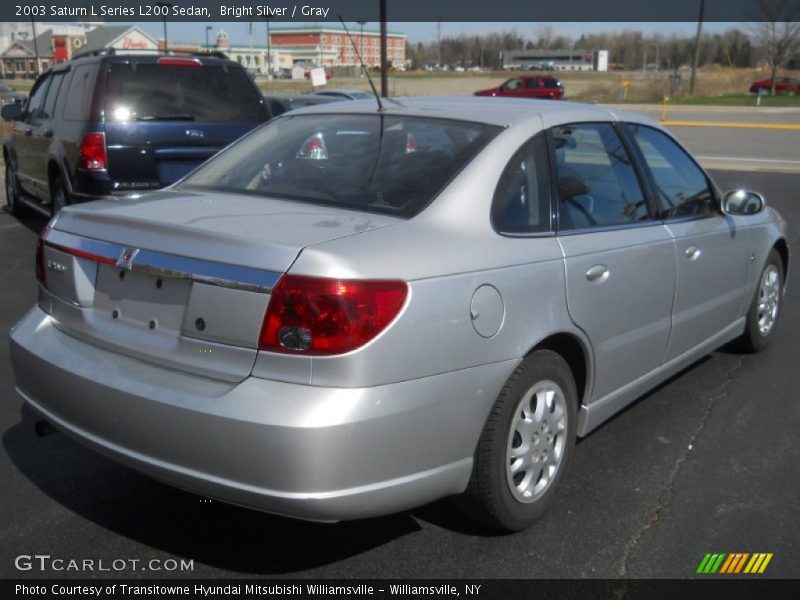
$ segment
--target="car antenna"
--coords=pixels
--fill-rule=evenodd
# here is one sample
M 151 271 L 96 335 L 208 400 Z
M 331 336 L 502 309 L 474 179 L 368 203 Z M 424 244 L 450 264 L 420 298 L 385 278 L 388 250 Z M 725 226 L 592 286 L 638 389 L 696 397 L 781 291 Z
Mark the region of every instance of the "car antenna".
M 378 104 L 379 112 L 384 112 L 384 107 L 380 97 L 366 67 L 354 41 L 341 16 L 337 14 L 337 17 L 342 25 L 350 41 L 354 51 L 359 61 L 362 71 L 366 76 Z

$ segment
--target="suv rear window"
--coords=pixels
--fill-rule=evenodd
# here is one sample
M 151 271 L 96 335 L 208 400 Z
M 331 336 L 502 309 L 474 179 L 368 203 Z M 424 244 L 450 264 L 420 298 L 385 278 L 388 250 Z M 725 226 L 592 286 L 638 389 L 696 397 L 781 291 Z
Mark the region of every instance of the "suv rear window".
M 217 66 L 179 66 L 156 64 L 137 64 L 111 63 L 109 70 L 105 92 L 105 113 L 108 120 L 170 121 L 179 120 L 210 123 L 231 122 L 262 122 L 265 118 L 265 111 L 260 96 L 243 69 L 235 68 L 224 69 Z
M 442 119 L 374 115 L 337 114 L 284 116 L 254 132 L 213 158 L 186 178 L 180 186 L 261 195 L 406 217 L 414 216 L 430 203 L 447 184 L 502 128 L 493 126 Z

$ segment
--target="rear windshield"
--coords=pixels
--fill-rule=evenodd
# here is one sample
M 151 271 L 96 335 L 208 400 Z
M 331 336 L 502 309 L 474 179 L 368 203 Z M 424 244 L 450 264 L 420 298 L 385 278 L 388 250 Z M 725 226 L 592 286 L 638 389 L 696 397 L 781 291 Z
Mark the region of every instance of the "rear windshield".
M 181 187 L 202 188 L 275 197 L 407 217 L 414 216 L 432 201 L 447 184 L 502 128 L 493 126 L 449 120 L 398 116 L 338 114 L 285 116 L 252 133 L 206 163 L 183 180 Z
M 173 120 L 209 123 L 232 122 L 264 122 L 266 115 L 260 96 L 243 69 L 212 66 L 179 66 L 152 64 L 135 64 L 112 63 L 107 77 L 105 100 L 105 115 L 107 120 L 169 121 Z

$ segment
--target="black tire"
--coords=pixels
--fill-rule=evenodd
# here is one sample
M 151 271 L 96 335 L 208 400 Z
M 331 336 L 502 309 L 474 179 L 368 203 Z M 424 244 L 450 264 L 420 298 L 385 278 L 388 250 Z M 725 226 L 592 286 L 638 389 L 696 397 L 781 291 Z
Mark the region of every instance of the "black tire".
M 51 194 L 51 216 L 56 216 L 61 209 L 70 204 L 69 197 L 67 190 L 60 175 L 55 175 L 52 180 L 50 188 Z
M 567 468 L 573 452 L 576 435 L 578 398 L 576 386 L 570 368 L 561 356 L 549 350 L 538 350 L 526 357 L 508 380 L 490 412 L 477 446 L 471 478 L 466 491 L 456 499 L 461 510 L 470 517 L 494 528 L 506 531 L 520 531 L 532 525 L 545 511 L 552 501 L 559 481 Z M 514 460 L 510 455 L 515 447 L 522 449 L 523 439 L 517 427 L 523 423 L 523 404 L 530 392 L 553 383 L 564 399 L 556 401 L 567 422 L 561 422 L 561 433 L 554 433 L 549 429 L 540 429 L 535 416 L 529 420 L 535 425 L 530 429 L 532 436 L 525 451 Z M 548 446 L 541 450 L 539 433 L 546 436 L 542 440 L 552 440 L 552 457 L 560 456 L 554 471 L 544 480 L 544 472 L 537 478 L 537 472 L 546 462 Z M 524 500 L 520 499 L 528 471 L 535 487 L 541 484 L 543 489 Z M 530 461 L 518 482 L 519 471 L 512 475 L 509 470 L 513 463 L 522 460 Z M 535 395 L 529 406 L 548 408 L 540 397 L 544 393 Z M 529 413 L 539 412 L 535 409 Z
M 736 340 L 736 347 L 743 352 L 752 353 L 760 352 L 767 348 L 774 336 L 782 305 L 784 276 L 782 259 L 774 247 L 770 252 L 759 276 L 756 289 L 747 314 L 745 330 L 741 337 Z M 776 281 L 765 288 L 765 278 L 771 276 L 767 274 L 775 274 Z M 773 310 L 764 310 L 763 305 L 764 300 L 768 303 L 775 302 Z M 768 312 L 771 316 L 769 328 L 765 330 L 766 323 L 764 319 Z
M 10 158 L 6 158 L 5 165 L 5 185 L 6 209 L 9 214 L 16 215 L 20 213 L 22 207 L 19 201 L 19 188 L 17 179 L 10 162 Z

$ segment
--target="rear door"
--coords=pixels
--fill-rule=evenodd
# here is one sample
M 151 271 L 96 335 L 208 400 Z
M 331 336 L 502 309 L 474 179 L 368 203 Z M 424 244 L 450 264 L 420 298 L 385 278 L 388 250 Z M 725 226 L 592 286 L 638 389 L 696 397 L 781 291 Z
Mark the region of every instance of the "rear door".
M 741 315 L 749 265 L 748 233 L 733 217 L 721 213 L 711 184 L 704 172 L 686 152 L 664 132 L 642 125 L 629 124 L 625 127 L 639 149 L 650 171 L 661 217 L 666 227 L 675 240 L 678 282 L 673 313 L 673 328 L 665 360 L 671 360 L 701 344 L 731 325 Z
M 50 80 L 50 76 L 43 76 L 35 83 L 26 106 L 25 114 L 22 120 L 15 123 L 12 135 L 12 143 L 16 156 L 17 175 L 22 188 L 29 193 L 39 197 L 42 185 L 41 178 L 41 150 L 38 146 L 39 132 L 42 122 L 41 116 Z
M 262 98 L 243 69 L 218 63 L 206 64 L 198 59 L 163 57 L 154 62 L 111 62 L 106 65 L 105 90 L 106 139 L 109 177 L 115 191 L 157 189 L 173 183 L 239 137 L 267 120 L 269 113 Z
M 661 365 L 669 337 L 672 302 L 676 280 L 675 258 L 672 238 L 659 221 L 653 218 L 632 160 L 615 127 L 608 123 L 588 123 L 554 127 L 549 131 L 558 211 L 558 235 L 565 261 L 568 309 L 572 319 L 588 336 L 592 344 L 596 362 L 593 400 L 606 396 Z

